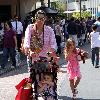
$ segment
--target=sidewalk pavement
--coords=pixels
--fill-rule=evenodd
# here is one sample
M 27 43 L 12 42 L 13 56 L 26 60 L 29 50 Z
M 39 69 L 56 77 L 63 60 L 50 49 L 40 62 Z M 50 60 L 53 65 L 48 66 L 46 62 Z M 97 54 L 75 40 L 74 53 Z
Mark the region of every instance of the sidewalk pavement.
M 19 66 L 16 66 L 16 68 L 11 68 L 11 61 L 8 61 L 8 63 L 5 67 L 5 69 L 0 69 L 0 76 L 2 76 L 2 75 L 14 70 L 16 70 L 23 66 L 27 64 L 26 61 L 26 56 L 22 54 L 21 53 L 20 59 Z M 4 55 L 0 54 L 0 59 L 1 57 L 0 62 L 0 66 L 2 62 L 2 56 Z M 9 58 L 9 60 L 10 60 L 10 59 Z
M 78 99 L 76 100 L 100 100 L 100 68 L 94 68 L 91 63 L 91 59 L 86 60 L 86 62 L 84 65 L 81 61 L 80 63 L 80 67 L 82 76 L 82 78 L 78 87 L 77 88 L 79 92 L 78 93 L 77 97 Z M 63 73 L 58 73 L 58 82 L 60 82 L 56 85 L 58 85 L 58 96 L 59 100 L 71 100 L 72 94 L 71 95 L 71 90 L 69 84 L 69 82 L 67 78 L 66 68 L 65 66 L 67 65 L 63 65 L 62 67 Z

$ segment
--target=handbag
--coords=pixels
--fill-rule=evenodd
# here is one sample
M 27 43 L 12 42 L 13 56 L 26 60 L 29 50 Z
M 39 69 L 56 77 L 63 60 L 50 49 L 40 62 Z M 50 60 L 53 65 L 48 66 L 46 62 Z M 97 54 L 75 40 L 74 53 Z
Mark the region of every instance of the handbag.
M 32 94 L 31 90 L 32 92 L 31 80 L 28 78 L 26 78 L 22 80 L 19 84 L 15 86 L 18 91 L 17 96 L 16 94 L 15 100 L 32 100 Z

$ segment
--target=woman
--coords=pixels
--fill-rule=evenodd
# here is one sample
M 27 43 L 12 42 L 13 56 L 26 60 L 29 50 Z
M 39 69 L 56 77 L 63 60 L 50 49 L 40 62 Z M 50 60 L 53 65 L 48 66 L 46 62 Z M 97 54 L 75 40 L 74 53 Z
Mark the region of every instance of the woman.
M 34 24 L 27 25 L 29 26 L 27 27 L 25 33 L 24 46 L 25 54 L 32 57 L 32 61 L 34 64 L 34 61 L 39 59 L 39 57 L 47 57 L 47 52 L 51 52 L 50 51 L 54 53 L 57 47 L 56 42 L 55 35 L 53 29 L 51 27 L 44 25 L 46 19 L 46 15 L 44 11 L 40 10 L 36 13 L 35 18 L 36 20 Z M 40 47 L 36 47 L 38 44 L 39 46 Z M 35 43 L 36 46 L 34 46 Z M 37 50 L 35 49 L 37 48 Z
M 61 42 L 62 38 L 61 40 L 62 35 L 60 27 L 60 23 L 58 19 L 56 22 L 55 29 L 56 38 L 57 46 L 57 54 L 59 54 L 60 56 L 61 52 Z
M 16 66 L 16 61 L 15 57 L 16 53 L 15 49 L 17 46 L 16 34 L 12 29 L 12 25 L 10 21 L 7 21 L 6 23 L 5 21 L 4 28 L 5 26 L 4 30 L 5 28 L 4 33 L 3 46 L 3 59 L 2 63 L 0 67 L 4 69 L 8 61 L 8 57 L 10 56 L 12 61 L 12 65 L 11 68 L 17 67 Z
M 28 59 L 29 63 L 30 61 L 29 59 L 32 58 L 32 66 L 29 65 L 30 68 L 31 66 L 30 72 L 30 76 L 32 79 L 32 84 L 34 81 L 34 88 L 35 94 L 37 93 L 36 76 L 38 74 L 37 71 L 39 72 L 39 79 L 40 81 L 43 74 L 42 72 L 46 70 L 47 66 L 46 64 L 47 62 L 41 62 L 45 60 L 46 61 L 47 61 L 48 54 L 46 53 L 51 52 L 52 52 L 51 55 L 54 56 L 55 56 L 56 52 L 55 49 L 56 51 L 57 46 L 55 36 L 53 29 L 49 26 L 43 25 L 45 24 L 46 16 L 45 12 L 41 10 L 40 10 L 35 14 L 35 18 L 36 20 L 34 24 L 27 25 L 29 26 L 27 27 L 25 32 L 24 45 L 23 43 L 25 54 L 27 55 Z M 35 98 L 37 98 L 36 95 Z

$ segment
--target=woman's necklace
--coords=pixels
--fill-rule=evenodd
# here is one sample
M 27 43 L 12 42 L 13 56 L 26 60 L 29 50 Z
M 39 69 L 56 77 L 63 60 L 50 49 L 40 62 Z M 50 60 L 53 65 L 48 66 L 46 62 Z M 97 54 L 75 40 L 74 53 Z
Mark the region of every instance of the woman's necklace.
M 43 28 L 38 29 L 36 30 L 39 35 L 41 35 L 43 31 Z

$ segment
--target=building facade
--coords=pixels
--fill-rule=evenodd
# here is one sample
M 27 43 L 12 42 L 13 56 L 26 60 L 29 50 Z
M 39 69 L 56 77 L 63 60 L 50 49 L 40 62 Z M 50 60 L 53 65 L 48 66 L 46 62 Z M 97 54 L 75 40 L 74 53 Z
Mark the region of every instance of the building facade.
M 81 9 L 83 10 L 84 9 L 91 12 L 92 16 L 92 18 L 97 18 L 98 16 L 97 15 L 100 11 L 99 9 L 100 5 L 100 0 L 81 0 Z M 71 10 L 80 10 L 80 0 L 67 0 L 67 6 L 68 4 L 67 9 L 68 10 L 70 11 Z
M 27 14 L 28 13 L 36 8 L 35 5 L 38 0 L 0 0 L 0 20 L 7 20 L 11 18 L 13 18 L 14 15 L 17 15 L 22 17 L 23 20 Z

